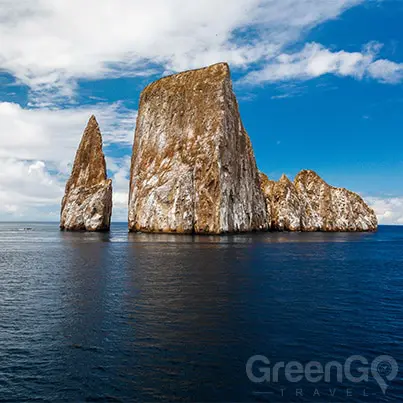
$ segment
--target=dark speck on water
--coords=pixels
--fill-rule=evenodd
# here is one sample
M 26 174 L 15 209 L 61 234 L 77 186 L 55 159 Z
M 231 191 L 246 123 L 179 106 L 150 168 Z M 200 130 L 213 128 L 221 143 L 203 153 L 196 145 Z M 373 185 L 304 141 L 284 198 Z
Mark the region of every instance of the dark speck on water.
M 195 236 L 128 234 L 126 224 L 114 224 L 110 233 L 82 233 L 60 232 L 56 223 L 0 223 L 0 401 L 20 402 L 33 401 L 105 401 L 290 402 L 358 402 L 403 401 L 403 227 L 381 227 L 377 233 L 273 233 L 226 236 Z M 289 383 L 280 370 L 278 382 L 252 383 L 244 370 L 248 359 L 257 353 L 270 359 L 270 369 L 277 362 L 299 361 L 304 365 L 313 360 L 325 364 L 330 361 L 343 362 L 352 355 L 361 355 L 370 362 L 383 353 L 393 357 L 402 368 L 384 393 L 371 376 L 368 382 L 355 383 L 345 379 L 339 384 L 335 376 L 329 381 Z M 296 389 L 302 390 L 303 394 L 296 396 Z

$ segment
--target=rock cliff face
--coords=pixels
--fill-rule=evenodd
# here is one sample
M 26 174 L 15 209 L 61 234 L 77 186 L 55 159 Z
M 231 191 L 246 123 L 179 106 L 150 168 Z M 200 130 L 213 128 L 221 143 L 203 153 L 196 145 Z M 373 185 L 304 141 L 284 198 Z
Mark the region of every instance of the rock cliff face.
M 268 180 L 267 175 L 261 174 L 262 188 L 266 196 L 266 201 L 268 208 L 268 221 L 270 229 L 280 231 L 297 231 L 301 230 L 301 220 L 302 208 L 299 196 L 293 183 L 283 174 L 278 182 Z
M 212 233 L 241 232 L 267 229 L 265 200 L 262 192 L 254 155 L 250 141 L 240 119 L 237 102 L 232 90 L 229 68 L 227 64 L 221 63 L 206 68 L 182 73 L 161 79 L 146 87 L 141 96 L 132 157 L 129 199 L 129 227 L 130 231 L 193 233 Z
M 104 231 L 109 230 L 112 210 L 112 181 L 107 179 L 107 175 L 105 159 L 102 149 L 102 138 L 97 121 L 94 116 L 91 116 L 82 138 L 81 142 L 76 155 L 71 175 L 66 185 L 65 194 L 62 201 L 60 229 L 65 230 L 73 230 Z
M 302 219 L 302 225 L 305 230 L 310 231 L 318 230 L 325 231 L 373 231 L 377 229 L 377 219 L 373 210 L 369 208 L 360 196 L 343 188 L 337 188 L 330 186 L 324 181 L 313 171 L 304 170 L 297 175 L 294 182 L 303 204 L 305 210 Z
M 336 188 L 329 185 L 313 171 L 304 170 L 297 175 L 293 184 L 284 174 L 279 182 L 270 181 L 265 174 L 261 174 L 261 185 L 266 197 L 268 221 L 272 230 L 301 231 L 375 231 L 377 227 L 377 219 L 374 211 L 367 206 L 360 196 L 343 188 Z

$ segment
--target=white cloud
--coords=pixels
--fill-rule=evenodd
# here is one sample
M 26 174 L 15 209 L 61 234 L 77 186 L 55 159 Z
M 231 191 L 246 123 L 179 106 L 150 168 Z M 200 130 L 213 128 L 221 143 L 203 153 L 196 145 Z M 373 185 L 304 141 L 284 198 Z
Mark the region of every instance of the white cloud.
M 366 200 L 376 213 L 380 224 L 399 225 L 403 225 L 403 197 L 367 197 Z
M 368 68 L 368 72 L 369 76 L 382 82 L 393 84 L 398 83 L 403 81 L 403 63 L 396 63 L 386 60 L 377 60 L 372 63 Z
M 2 102 L 0 108 L 0 205 L 5 207 L 0 213 L 0 219 L 57 219 L 66 180 L 71 170 L 71 164 L 89 116 L 93 113 L 97 116 L 106 146 L 110 144 L 117 144 L 130 153 L 136 116 L 136 111 L 129 110 L 118 104 L 104 104 L 66 109 L 24 109 L 18 104 Z M 120 193 L 127 192 L 124 169 L 128 172 L 129 162 L 125 159 L 107 165 L 113 175 L 115 189 Z
M 112 176 L 113 184 L 113 221 L 126 221 L 127 219 L 128 200 L 129 182 L 129 176 L 130 170 L 131 160 L 130 156 L 125 156 L 121 158 L 107 158 L 107 163 L 108 169 L 113 172 Z
M 60 203 L 64 193 L 64 188 L 69 172 L 65 175 L 54 171 L 43 161 L 23 161 L 12 159 L 0 158 L 0 164 L 2 168 L 0 172 L 0 199 L 1 203 L 0 220 L 58 220 L 60 211 Z M 130 157 L 126 156 L 118 159 L 107 158 L 107 165 L 113 181 L 113 221 L 127 221 L 128 190 L 129 184 Z
M 343 51 L 333 52 L 316 43 L 311 43 L 306 45 L 300 52 L 291 54 L 282 53 L 272 60 L 261 70 L 250 72 L 241 82 L 255 84 L 266 82 L 275 82 L 291 80 L 307 80 L 327 74 L 334 74 L 340 76 L 348 76 L 360 79 L 367 77 L 386 83 L 397 83 L 403 80 L 403 65 L 386 60 L 375 60 L 381 45 L 374 43 L 368 43 L 361 52 L 347 52 Z
M 0 0 L 0 35 L 2 42 L 0 49 L 0 68 L 10 73 L 36 93 L 35 98 L 46 95 L 71 97 L 75 91 L 77 78 L 98 78 L 148 74 L 151 62 L 162 70 L 175 71 L 197 67 L 225 60 L 233 65 L 242 67 L 271 56 L 296 39 L 308 29 L 329 19 L 335 18 L 346 9 L 361 3 L 366 0 L 150 0 L 116 0 L 112 2 L 96 0 L 34 0 L 28 1 Z M 244 39 L 236 33 L 247 29 L 248 35 Z
M 9 157 L 24 160 L 43 160 L 55 162 L 71 161 L 75 152 L 85 126 L 91 114 L 95 114 L 99 123 L 106 144 L 113 143 L 132 144 L 136 115 L 136 111 L 126 109 L 118 103 L 112 104 L 101 104 L 64 109 L 47 108 L 35 109 L 26 109 L 15 103 L 0 102 L 0 157 Z
M 14 219 L 32 217 L 31 213 L 36 215 L 43 208 L 45 217 L 54 209 L 53 206 L 60 203 L 63 190 L 63 185 L 57 177 L 51 175 L 44 161 L 21 161 L 9 158 L 4 158 L 0 157 L 0 195 L 1 205 L 6 207 L 0 211 L 0 219 Z

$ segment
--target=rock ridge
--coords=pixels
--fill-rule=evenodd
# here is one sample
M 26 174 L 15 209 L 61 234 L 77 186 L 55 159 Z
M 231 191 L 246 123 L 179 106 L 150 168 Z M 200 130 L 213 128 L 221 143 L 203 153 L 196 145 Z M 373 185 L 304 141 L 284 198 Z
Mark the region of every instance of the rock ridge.
M 284 174 L 278 182 L 269 180 L 265 174 L 261 173 L 261 186 L 266 198 L 268 223 L 271 230 L 288 231 L 300 231 L 311 232 L 315 231 L 334 232 L 353 232 L 376 231 L 378 225 L 375 213 L 364 201 L 359 195 L 344 188 L 337 188 L 329 185 L 315 172 L 311 170 L 301 170 L 292 183 Z

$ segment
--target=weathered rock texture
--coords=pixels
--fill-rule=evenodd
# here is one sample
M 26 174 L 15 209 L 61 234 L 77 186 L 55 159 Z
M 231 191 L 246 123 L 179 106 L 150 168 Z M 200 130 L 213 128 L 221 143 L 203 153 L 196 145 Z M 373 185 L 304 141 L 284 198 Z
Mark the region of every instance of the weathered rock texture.
M 104 231 L 109 230 L 112 210 L 112 181 L 107 179 L 107 175 L 105 159 L 102 148 L 102 138 L 97 121 L 94 116 L 91 116 L 82 138 L 81 142 L 76 155 L 71 175 L 66 185 L 65 194 L 62 201 L 60 229 L 65 230 L 73 230 Z
M 284 174 L 278 182 L 270 181 L 265 174 L 261 174 L 261 185 L 266 197 L 268 222 L 271 230 L 302 231 L 375 231 L 377 227 L 377 219 L 373 210 L 369 208 L 360 196 L 343 188 L 336 188 L 329 185 L 324 181 L 313 171 L 303 170 L 296 177 L 293 184 Z
M 267 229 L 265 200 L 261 190 L 259 176 L 251 143 L 240 119 L 237 102 L 232 90 L 229 68 L 227 64 L 221 63 L 206 68 L 182 73 L 161 79 L 147 86 L 141 94 L 132 158 L 129 200 L 129 227 L 130 231 L 193 233 L 212 233 L 241 232 Z
M 266 197 L 269 229 L 281 231 L 297 231 L 301 230 L 301 220 L 302 208 L 299 196 L 293 183 L 283 174 L 278 182 L 269 180 L 266 175 L 261 174 L 262 188 Z

